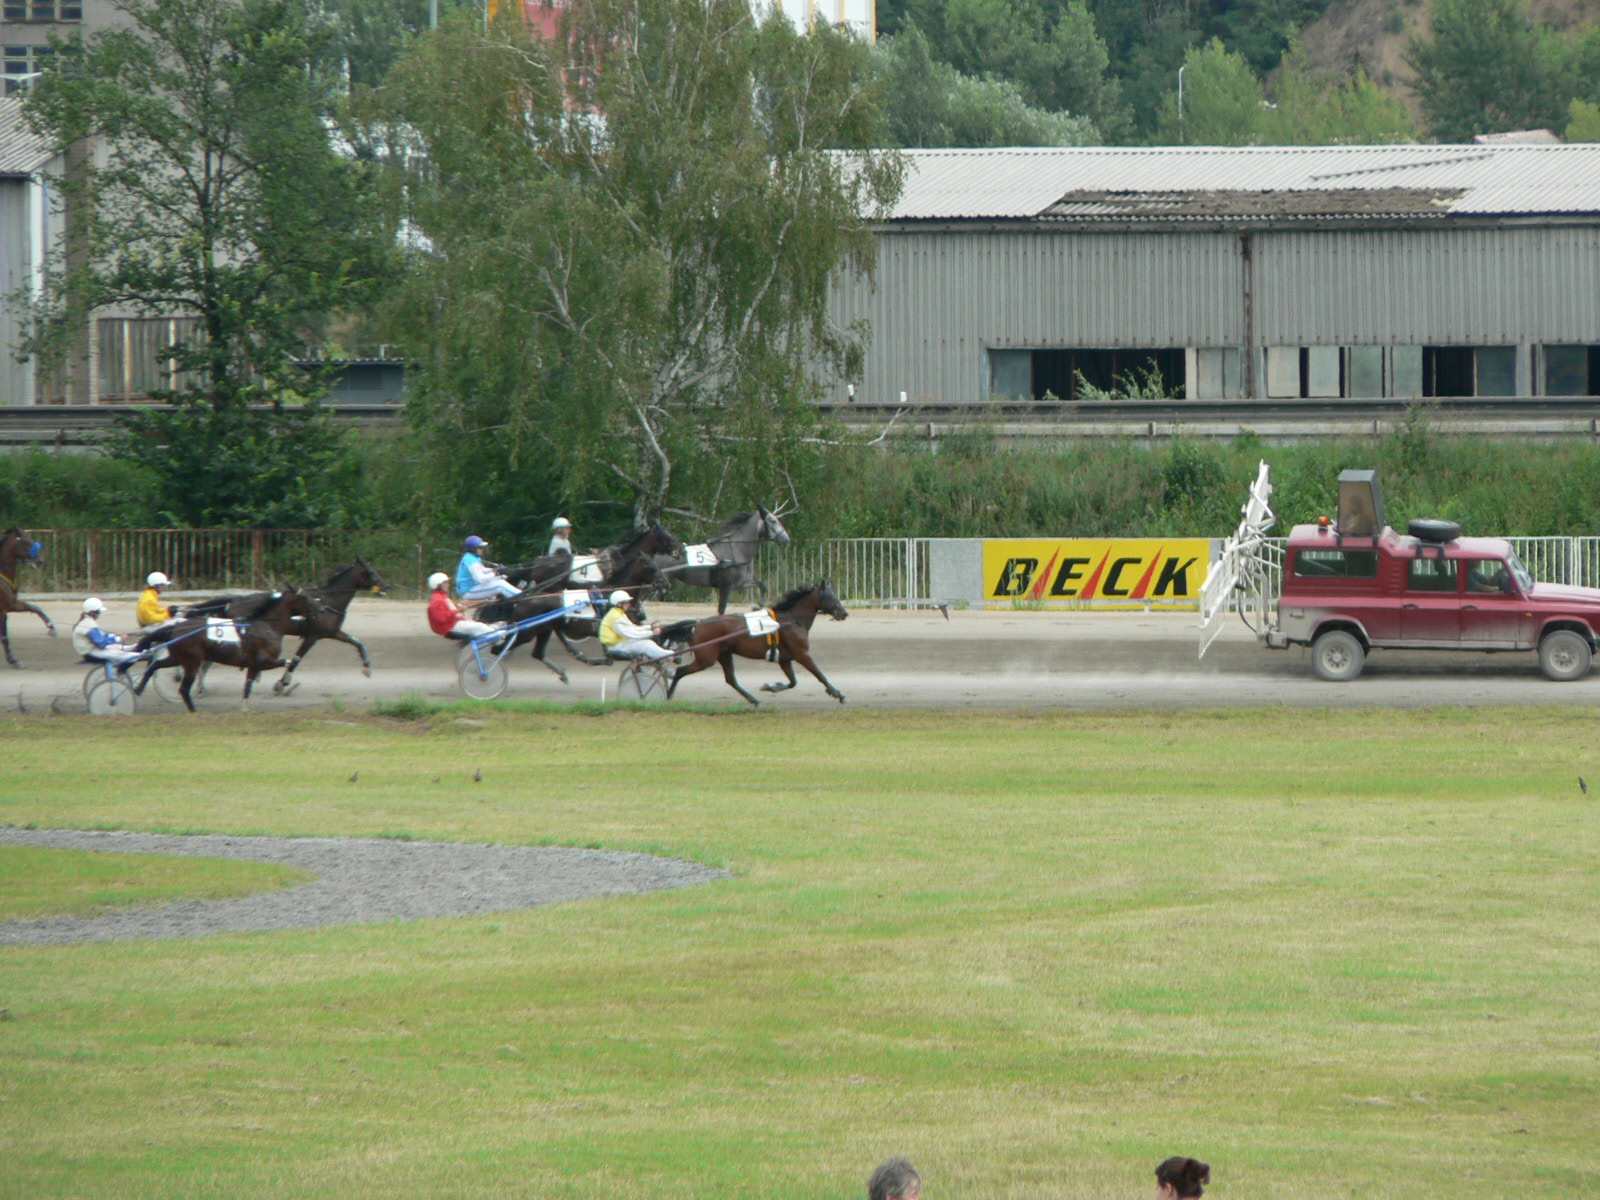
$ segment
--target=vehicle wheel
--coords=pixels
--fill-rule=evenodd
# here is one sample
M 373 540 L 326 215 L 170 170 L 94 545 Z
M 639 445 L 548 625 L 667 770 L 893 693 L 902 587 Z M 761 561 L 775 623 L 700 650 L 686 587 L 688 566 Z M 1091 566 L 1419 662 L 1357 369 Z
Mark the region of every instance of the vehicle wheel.
M 103 677 L 90 688 L 87 695 L 88 711 L 96 715 L 131 715 L 135 712 L 136 698 L 131 685 L 121 676 L 109 679 Z
M 664 703 L 667 698 L 668 679 L 660 669 L 652 667 L 643 667 L 638 670 L 628 667 L 623 669 L 619 678 L 618 695 L 620 699 L 646 703 Z
M 155 671 L 149 686 L 161 700 L 170 703 L 181 703 L 182 699 L 180 691 L 182 672 L 181 668 L 163 668 Z
M 1359 639 L 1344 630 L 1332 630 L 1318 636 L 1312 646 L 1312 663 L 1315 673 L 1322 679 L 1335 682 L 1345 682 L 1359 677 L 1364 665 L 1365 651 Z
M 508 685 L 508 674 L 503 662 L 495 660 L 486 661 L 482 667 L 470 657 L 458 666 L 458 678 L 462 691 L 472 699 L 491 700 L 501 695 Z
M 1556 630 L 1544 636 L 1539 645 L 1539 659 L 1542 672 L 1549 679 L 1562 682 L 1575 681 L 1587 675 L 1591 667 L 1592 653 L 1590 646 L 1583 636 L 1571 630 Z

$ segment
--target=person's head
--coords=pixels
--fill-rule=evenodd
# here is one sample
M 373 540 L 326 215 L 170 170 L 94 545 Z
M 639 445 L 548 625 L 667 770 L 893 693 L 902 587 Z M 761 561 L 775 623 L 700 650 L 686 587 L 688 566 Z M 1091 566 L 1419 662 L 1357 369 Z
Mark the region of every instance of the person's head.
M 609 601 L 612 606 L 626 609 L 631 602 L 631 597 L 628 592 L 620 589 L 614 591 L 610 594 Z
M 105 604 L 100 598 L 91 596 L 83 601 L 82 608 L 83 614 L 97 618 L 105 610 Z
M 1209 1165 L 1190 1157 L 1172 1157 L 1161 1163 L 1155 1170 L 1158 1186 L 1158 1194 L 1165 1200 L 1188 1200 L 1202 1196 L 1205 1184 L 1209 1182 Z
M 475 534 L 465 538 L 464 545 L 465 550 L 469 552 L 476 553 L 488 547 L 488 543 L 483 539 Z
M 552 523 L 552 531 L 557 534 L 566 534 L 570 532 L 572 528 L 572 522 L 563 516 L 558 516 Z
M 147 577 L 147 586 L 151 588 L 158 589 L 171 586 L 171 579 L 162 572 L 156 571 L 150 573 Z
M 443 590 L 448 586 L 449 578 L 444 572 L 435 572 L 428 578 L 428 585 L 431 590 Z
M 920 1195 L 921 1176 L 905 1157 L 893 1157 L 879 1165 L 870 1177 L 868 1188 L 869 1200 L 917 1200 Z

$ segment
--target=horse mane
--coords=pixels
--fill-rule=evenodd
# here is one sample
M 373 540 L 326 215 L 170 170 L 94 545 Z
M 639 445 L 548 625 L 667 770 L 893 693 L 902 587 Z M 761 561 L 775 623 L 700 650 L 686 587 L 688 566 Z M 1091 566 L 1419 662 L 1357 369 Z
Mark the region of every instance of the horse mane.
M 257 607 L 241 620 L 252 621 L 263 618 L 268 611 L 283 597 L 283 593 L 275 593 L 269 591 L 262 602 Z
M 773 611 L 777 612 L 790 610 L 802 599 L 824 586 L 823 581 L 815 584 L 802 585 L 791 590 L 780 600 L 772 606 Z
M 724 519 L 721 524 L 721 532 L 726 533 L 732 532 L 738 527 L 747 523 L 756 516 L 755 510 L 744 510 Z
M 319 587 L 324 590 L 334 588 L 342 577 L 360 569 L 362 564 L 357 562 L 337 568 Z
M 627 556 L 631 552 L 654 531 L 655 526 L 647 525 L 636 529 L 629 533 L 623 541 L 617 544 L 615 552 L 619 557 Z

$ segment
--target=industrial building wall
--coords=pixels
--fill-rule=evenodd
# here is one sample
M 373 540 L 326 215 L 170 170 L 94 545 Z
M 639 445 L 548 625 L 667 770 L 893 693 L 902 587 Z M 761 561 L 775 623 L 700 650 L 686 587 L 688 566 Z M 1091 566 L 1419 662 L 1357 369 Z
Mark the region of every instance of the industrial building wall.
M 30 180 L 21 178 L 0 179 L 0 405 L 21 405 L 34 403 L 32 365 L 16 362 L 13 348 L 24 332 L 20 314 L 5 298 L 28 285 L 31 272 Z
M 859 400 L 889 402 L 977 403 L 991 394 L 991 351 L 1067 348 L 1184 348 L 1191 352 L 1245 346 L 1254 346 L 1256 395 L 1267 394 L 1266 347 L 1447 346 L 1517 346 L 1519 392 L 1532 388 L 1532 347 L 1542 344 L 1600 345 L 1600 227 L 1546 226 L 1477 229 L 1251 233 L 1248 272 L 1238 231 L 1203 233 L 1106 233 L 889 230 L 880 239 L 876 284 L 842 281 L 833 294 L 833 319 L 843 325 L 864 320 L 871 333 Z M 1232 358 L 1227 369 L 1241 390 L 1248 373 Z

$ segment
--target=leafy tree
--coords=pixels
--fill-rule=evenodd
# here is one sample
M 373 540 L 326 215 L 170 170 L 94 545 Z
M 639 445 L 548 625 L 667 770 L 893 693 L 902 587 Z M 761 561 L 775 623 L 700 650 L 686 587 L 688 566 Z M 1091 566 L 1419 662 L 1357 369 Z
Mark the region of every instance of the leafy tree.
M 1600 142 L 1600 106 L 1583 100 L 1573 99 L 1569 106 L 1568 120 L 1565 131 L 1565 140 L 1570 143 L 1585 142 Z
M 1182 111 L 1178 110 L 1177 95 L 1174 90 L 1163 130 L 1166 140 L 1183 144 L 1229 146 L 1260 144 L 1269 137 L 1262 85 L 1243 56 L 1227 49 L 1217 38 L 1190 50 L 1185 57 Z
M 1341 82 L 1327 82 L 1313 75 L 1305 54 L 1296 46 L 1284 59 L 1272 86 L 1277 108 L 1268 111 L 1264 125 L 1271 143 L 1294 145 L 1335 144 L 1389 144 L 1415 140 L 1415 130 L 1408 111 L 1399 99 L 1383 91 L 1360 70 Z
M 773 496 L 784 471 L 803 466 L 814 421 L 812 370 L 859 370 L 859 332 L 829 327 L 826 294 L 835 271 L 869 269 L 875 245 L 865 217 L 892 201 L 901 167 L 893 154 L 835 151 L 879 144 L 881 121 L 864 45 L 829 29 L 801 37 L 780 15 L 757 25 L 745 0 L 593 0 L 565 11 L 563 41 L 547 46 L 513 20 L 486 32 L 462 19 L 417 42 L 384 88 L 396 138 L 418 152 L 407 183 L 416 257 L 398 315 L 420 367 L 407 409 L 421 438 L 437 456 L 431 482 L 478 498 L 488 512 L 608 494 L 640 518 L 671 508 L 721 509 Z
M 31 125 L 61 149 L 95 137 L 104 153 L 62 183 L 81 209 L 71 256 L 57 261 L 29 350 L 47 355 L 60 350 L 52 337 L 110 305 L 154 315 L 193 315 L 199 330 L 170 349 L 178 372 L 165 394 L 176 409 L 135 414 L 126 420 L 112 452 L 149 465 L 160 476 L 165 512 L 184 523 L 319 523 L 339 510 L 336 439 L 315 407 L 290 407 L 318 390 L 292 362 L 323 314 L 368 302 L 382 283 L 385 243 L 363 168 L 333 150 L 309 67 L 319 49 L 300 8 L 289 0 L 117 0 L 126 23 L 72 44 L 70 67 L 42 77 L 24 109 Z
M 1411 39 L 1406 59 L 1415 72 L 1414 88 L 1433 135 L 1443 141 L 1465 141 L 1477 134 L 1519 128 L 1560 126 L 1564 113 L 1565 47 L 1551 30 L 1532 24 L 1522 0 L 1434 0 L 1431 10 L 1431 37 Z
M 1132 113 L 1123 99 L 1121 83 L 1109 73 L 1109 51 L 1084 0 L 1072 0 L 1060 12 L 1051 33 L 1051 41 L 1057 55 L 1053 89 L 1047 97 L 1050 106 L 1092 120 L 1107 142 L 1121 141 L 1132 132 Z
M 1095 144 L 1099 139 L 1095 126 L 1086 118 L 1034 108 L 1026 103 L 1014 84 L 1000 80 L 972 78 L 931 57 L 927 41 L 914 23 L 908 23 L 901 34 L 880 44 L 875 59 L 886 101 L 886 133 L 893 144 L 906 147 L 1051 146 Z

